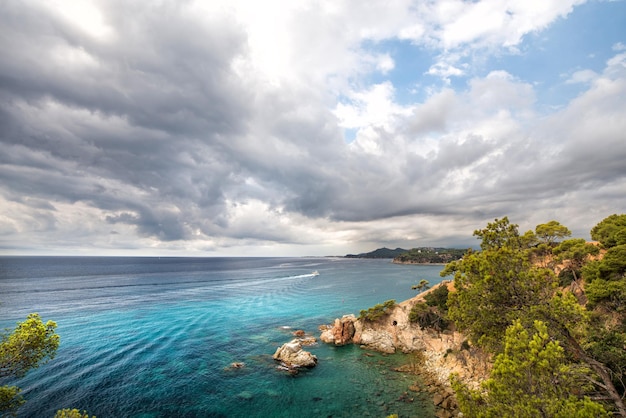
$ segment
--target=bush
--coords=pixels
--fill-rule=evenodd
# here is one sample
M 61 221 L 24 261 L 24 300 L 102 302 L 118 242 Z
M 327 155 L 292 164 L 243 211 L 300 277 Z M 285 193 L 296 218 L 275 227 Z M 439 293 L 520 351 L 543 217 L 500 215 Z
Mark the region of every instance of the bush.
M 441 315 L 437 308 L 429 306 L 426 303 L 420 302 L 413 306 L 409 314 L 409 321 L 413 323 L 418 323 L 422 329 L 427 328 L 432 328 L 441 331 L 447 328 L 449 323 L 442 314 Z
M 565 287 L 570 285 L 575 279 L 574 272 L 568 269 L 565 269 L 560 271 L 558 276 L 559 282 L 559 286 L 561 287 Z
M 448 308 L 447 304 L 447 300 L 449 291 L 447 286 L 441 284 L 440 286 L 424 297 L 427 305 L 433 307 L 437 307 L 441 313 L 447 313 Z
M 366 310 L 361 310 L 360 313 L 359 319 L 373 322 L 378 320 L 389 313 L 388 311 L 394 307 L 396 303 L 395 300 L 388 300 L 382 304 L 378 304 Z
M 420 319 L 424 317 L 430 313 L 430 309 L 425 303 L 421 303 L 417 302 L 412 308 L 409 314 L 409 321 L 413 323 L 421 323 Z

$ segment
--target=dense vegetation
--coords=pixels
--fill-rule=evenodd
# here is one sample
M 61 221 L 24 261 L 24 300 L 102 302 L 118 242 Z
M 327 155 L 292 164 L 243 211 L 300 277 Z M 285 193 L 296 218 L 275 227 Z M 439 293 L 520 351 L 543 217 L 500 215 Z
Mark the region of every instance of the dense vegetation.
M 349 258 L 368 258 L 391 259 L 395 262 L 400 263 L 411 263 L 418 264 L 437 263 L 444 264 L 451 261 L 460 259 L 466 251 L 464 249 L 423 247 L 415 248 L 408 250 L 400 248 L 392 249 L 382 247 L 371 252 L 356 254 L 349 254 L 344 257 Z
M 494 366 L 490 377 L 479 390 L 472 390 L 453 377 L 453 384 L 462 411 L 468 417 L 599 417 L 613 415 L 626 416 L 624 404 L 626 371 L 626 215 L 611 215 L 592 229 L 591 236 L 600 243 L 601 248 L 579 239 L 558 241 L 572 234 L 567 228 L 554 221 L 537 226 L 535 230 L 520 234 L 517 226 L 505 218 L 489 223 L 485 229 L 475 231 L 474 235 L 481 239 L 480 251 L 468 251 L 462 259 L 448 263 L 441 276 L 453 275 L 456 291 L 449 294 L 446 305 L 448 309 L 447 318 L 468 335 L 471 343 L 494 355 Z M 597 255 L 605 250 L 603 258 Z
M 439 263 L 445 263 L 462 258 L 466 250 L 459 249 L 424 247 L 419 248 L 414 248 L 395 257 L 393 261 L 399 263 L 426 264 L 430 263 L 434 264 Z
M 432 328 L 441 331 L 448 327 L 449 323 L 447 318 L 448 314 L 447 300 L 449 292 L 447 286 L 440 286 L 424 296 L 425 302 L 419 302 L 414 305 L 409 314 L 409 322 L 418 323 L 422 329 L 427 328 Z
M 403 253 L 405 253 L 407 250 L 401 248 L 391 249 L 383 247 L 373 251 L 367 253 L 353 254 L 349 254 L 344 257 L 349 258 L 373 258 L 388 259 L 392 259 Z

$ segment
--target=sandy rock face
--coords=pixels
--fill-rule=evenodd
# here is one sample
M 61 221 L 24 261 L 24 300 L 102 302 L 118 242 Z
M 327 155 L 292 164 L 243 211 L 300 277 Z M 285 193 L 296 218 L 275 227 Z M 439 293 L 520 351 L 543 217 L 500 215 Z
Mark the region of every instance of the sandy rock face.
M 289 368 L 308 367 L 314 367 L 317 363 L 318 360 L 316 356 L 307 351 L 303 350 L 300 340 L 294 339 L 278 348 L 274 354 L 272 359 L 282 362 Z
M 322 332 L 320 338 L 323 342 L 333 344 L 340 346 L 351 343 L 355 333 L 355 323 L 357 320 L 354 315 L 345 315 L 341 318 L 337 318 L 332 326 L 327 326 Z
M 353 342 L 364 346 L 369 349 L 389 353 L 393 353 L 399 351 L 406 353 L 425 349 L 424 338 L 425 334 L 418 325 L 410 322 L 408 317 L 412 304 L 403 302 L 390 309 L 388 314 L 380 320 L 373 322 L 359 319 L 355 323 L 355 334 L 353 338 Z
M 387 353 L 396 353 L 396 348 L 393 341 L 393 336 L 389 333 L 384 331 L 371 329 L 372 328 L 366 328 L 356 335 L 354 342 L 355 343 L 380 352 Z

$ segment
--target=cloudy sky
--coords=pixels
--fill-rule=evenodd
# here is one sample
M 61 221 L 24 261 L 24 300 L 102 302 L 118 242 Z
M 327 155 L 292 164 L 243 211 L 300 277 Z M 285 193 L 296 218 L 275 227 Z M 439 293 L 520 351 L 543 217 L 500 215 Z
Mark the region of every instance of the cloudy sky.
M 191 255 L 332 255 L 369 251 L 379 247 L 466 246 L 478 244 L 471 231 L 505 215 L 524 231 L 554 219 L 586 239 L 591 227 L 610 214 L 626 212 L 626 1 L 580 0 L 366 0 L 159 0 L 5 0 L 0 17 L 0 254 Z

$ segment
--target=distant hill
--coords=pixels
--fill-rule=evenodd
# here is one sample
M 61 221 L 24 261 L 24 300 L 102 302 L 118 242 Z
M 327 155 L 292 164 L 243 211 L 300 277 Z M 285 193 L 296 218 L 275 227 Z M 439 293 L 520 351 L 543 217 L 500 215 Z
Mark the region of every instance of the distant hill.
M 393 249 L 385 248 L 381 248 L 367 253 L 353 254 L 349 254 L 344 257 L 349 258 L 366 258 L 393 259 L 408 251 L 408 250 L 400 248 Z
M 441 264 L 462 258 L 466 251 L 465 249 L 441 248 L 433 247 L 421 247 L 417 248 L 414 248 L 399 255 L 394 258 L 393 262 L 400 264 Z

